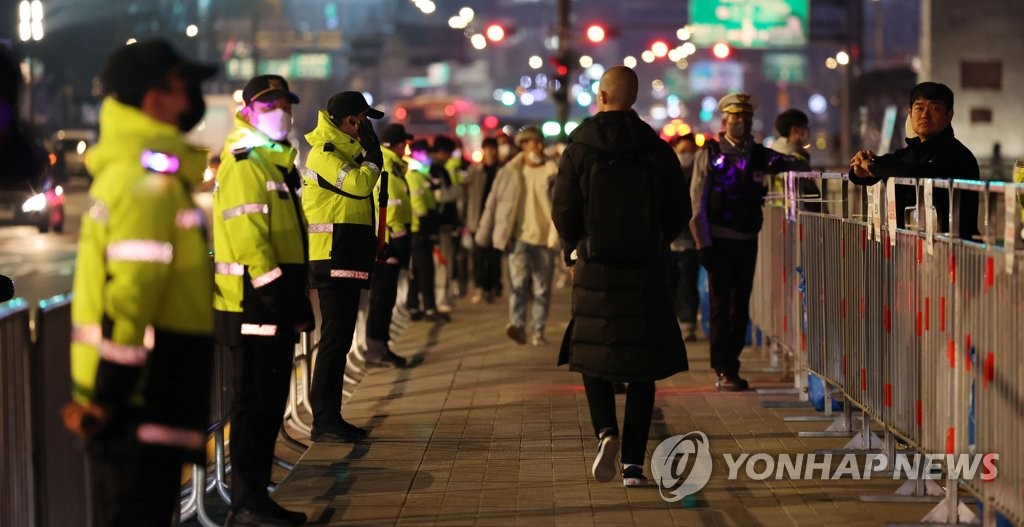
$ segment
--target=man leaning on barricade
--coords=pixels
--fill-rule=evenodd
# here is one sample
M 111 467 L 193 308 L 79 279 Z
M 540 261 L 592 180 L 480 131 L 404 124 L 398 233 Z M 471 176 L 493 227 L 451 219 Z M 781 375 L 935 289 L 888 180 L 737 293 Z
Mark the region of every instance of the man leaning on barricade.
M 962 179 L 979 180 L 980 172 L 976 157 L 955 137 L 951 123 L 953 116 L 954 94 L 946 85 L 934 82 L 923 82 L 914 87 L 909 97 L 910 124 L 917 136 L 906 140 L 907 146 L 890 154 L 878 155 L 869 150 L 859 150 L 851 160 L 850 180 L 856 184 L 869 186 L 894 177 L 921 179 Z M 969 239 L 978 233 L 978 195 L 973 192 L 962 192 L 959 198 L 959 236 Z M 914 187 L 900 186 L 896 188 L 897 226 L 906 229 L 905 211 L 916 203 L 917 195 Z M 949 217 L 949 195 L 945 189 L 935 189 L 934 204 L 938 218 L 938 227 L 941 232 L 950 232 Z M 923 224 L 925 216 L 920 214 L 919 224 Z
M 71 363 L 73 400 L 61 411 L 65 426 L 86 440 L 91 476 L 90 491 L 95 526 L 169 526 L 179 504 L 182 464 L 204 463 L 213 353 L 213 275 L 202 214 L 189 195 L 202 180 L 207 154 L 185 143 L 182 134 L 199 122 L 205 110 L 199 83 L 215 74 L 217 67 L 194 64 L 181 57 L 163 40 L 121 46 L 110 56 L 101 75 L 105 96 L 100 113 L 101 138 L 86 158 L 93 181 L 89 193 L 92 205 L 82 219 L 73 290 Z
M 300 332 L 313 330 L 314 318 L 308 295 L 306 225 L 300 202 L 301 179 L 295 165 L 297 151 L 287 138 L 292 122 L 292 105 L 300 102 L 283 77 L 263 74 L 250 80 L 241 92 L 245 107 L 235 115 L 235 127 L 226 140 L 214 194 L 215 298 L 218 343 L 231 350 L 235 390 L 230 435 L 232 471 L 231 512 L 225 525 L 299 525 L 306 522 L 306 514 L 285 510 L 268 496 L 275 446 L 287 401 L 295 346 Z

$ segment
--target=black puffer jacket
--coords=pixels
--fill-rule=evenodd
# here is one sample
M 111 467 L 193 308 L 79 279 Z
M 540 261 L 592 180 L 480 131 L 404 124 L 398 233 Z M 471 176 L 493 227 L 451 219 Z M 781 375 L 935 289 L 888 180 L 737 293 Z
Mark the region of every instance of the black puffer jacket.
M 850 170 L 850 181 L 860 185 L 874 185 L 881 179 L 893 177 L 941 179 L 958 179 L 979 180 L 979 168 L 976 158 L 954 135 L 952 126 L 934 138 L 923 142 L 918 137 L 907 139 L 907 147 L 886 155 L 876 157 L 871 169 L 876 178 L 859 178 Z M 969 239 L 978 232 L 978 212 L 979 202 L 977 192 L 962 192 L 960 196 L 960 237 Z M 949 232 L 949 200 L 946 189 L 935 189 L 933 199 L 941 232 Z M 901 228 L 905 227 L 903 210 L 916 202 L 916 193 L 912 187 L 900 186 L 896 190 L 897 213 L 897 225 Z
M 553 220 L 566 248 L 582 247 L 581 240 L 586 239 L 585 208 L 589 197 L 584 194 L 580 179 L 588 173 L 596 153 L 641 155 L 663 168 L 662 238 L 665 242 L 659 258 L 654 263 L 641 267 L 611 266 L 587 260 L 584 254 L 576 263 L 573 285 L 573 321 L 564 339 L 559 364 L 570 363 L 570 369 L 598 379 L 629 382 L 658 380 L 688 369 L 686 351 L 674 313 L 672 292 L 668 286 L 668 243 L 677 236 L 690 216 L 689 200 L 679 198 L 685 195 L 683 176 L 677 157 L 668 145 L 632 111 L 600 112 L 573 132 L 560 163 L 554 189 Z

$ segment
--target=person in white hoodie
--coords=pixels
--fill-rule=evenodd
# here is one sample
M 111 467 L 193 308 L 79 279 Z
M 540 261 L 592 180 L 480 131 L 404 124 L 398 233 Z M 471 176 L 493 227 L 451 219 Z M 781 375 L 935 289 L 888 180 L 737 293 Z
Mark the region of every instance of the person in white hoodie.
M 492 247 L 509 253 L 508 263 L 510 276 L 509 323 L 506 328 L 507 335 L 519 344 L 526 344 L 527 338 L 525 329 L 527 305 L 531 292 L 533 297 L 531 342 L 535 346 L 546 345 L 545 328 L 550 301 L 555 252 L 559 245 L 558 236 L 552 221 L 551 211 L 553 182 L 558 170 L 557 165 L 543 155 L 544 137 L 537 127 L 525 127 L 515 135 L 515 144 L 521 151 L 512 158 L 498 171 L 485 204 L 475 236 L 476 244 L 481 247 Z

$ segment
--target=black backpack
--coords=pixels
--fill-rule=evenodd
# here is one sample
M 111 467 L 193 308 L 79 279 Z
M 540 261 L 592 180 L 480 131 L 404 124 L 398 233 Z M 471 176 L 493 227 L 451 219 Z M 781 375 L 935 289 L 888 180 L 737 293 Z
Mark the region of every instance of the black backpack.
M 640 266 L 652 263 L 658 259 L 664 245 L 663 228 L 664 207 L 666 187 L 664 181 L 665 169 L 655 161 L 653 151 L 624 154 L 615 154 L 607 152 L 595 152 L 581 185 L 586 205 L 585 220 L 584 256 L 587 260 L 611 265 Z

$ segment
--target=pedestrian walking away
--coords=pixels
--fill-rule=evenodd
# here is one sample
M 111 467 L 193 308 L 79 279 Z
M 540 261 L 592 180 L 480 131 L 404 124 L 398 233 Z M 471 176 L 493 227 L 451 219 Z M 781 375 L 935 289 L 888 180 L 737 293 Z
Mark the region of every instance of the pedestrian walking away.
M 598 482 L 612 481 L 619 469 L 617 454 L 621 448 L 621 473 L 624 486 L 638 486 L 647 483 L 643 470 L 654 405 L 655 382 L 688 369 L 686 350 L 674 312 L 668 273 L 669 244 L 683 228 L 690 211 L 688 201 L 678 199 L 684 192 L 683 176 L 676 153 L 633 111 L 638 89 L 637 73 L 623 65 L 609 68 L 600 78 L 597 114 L 574 130 L 560 162 L 554 189 L 553 219 L 563 243 L 567 263 L 572 265 L 572 321 L 563 339 L 559 362 L 582 374 L 598 450 L 590 471 Z M 624 422 L 620 434 L 615 405 L 614 382 L 627 382 Z

